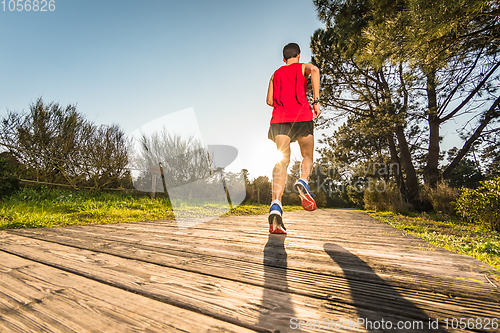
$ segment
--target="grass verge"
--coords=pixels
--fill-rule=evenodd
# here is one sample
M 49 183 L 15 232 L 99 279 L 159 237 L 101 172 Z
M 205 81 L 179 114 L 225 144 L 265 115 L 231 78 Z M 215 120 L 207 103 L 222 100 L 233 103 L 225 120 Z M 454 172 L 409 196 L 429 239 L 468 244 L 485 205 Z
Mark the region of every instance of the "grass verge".
M 469 255 L 482 261 L 496 268 L 498 272 L 494 275 L 500 276 L 500 233 L 486 229 L 484 226 L 472 223 L 468 223 L 457 219 L 435 216 L 431 216 L 425 213 L 421 214 L 408 214 L 404 215 L 390 212 L 386 212 L 364 211 L 371 216 L 381 221 L 422 239 L 432 244 L 449 250 L 456 253 Z
M 0 229 L 48 227 L 108 223 L 134 222 L 152 220 L 169 220 L 174 221 L 175 215 L 168 199 L 160 198 L 152 199 L 145 196 L 137 196 L 113 193 L 78 191 L 71 191 L 45 188 L 24 188 L 10 196 L 0 201 Z M 176 206 L 176 212 L 184 217 L 227 216 L 267 214 L 270 206 L 261 204 L 241 204 L 228 213 L 227 206 L 223 207 L 217 204 L 193 205 L 187 205 Z M 287 210 L 302 209 L 299 205 L 285 208 Z
M 9 197 L 0 201 L 0 229 L 15 228 L 50 227 L 84 224 L 124 222 L 131 222 L 144 220 L 161 219 L 169 220 L 174 218 L 173 212 L 167 200 L 163 199 L 154 200 L 147 197 L 138 197 L 114 193 L 95 193 L 83 191 L 80 192 L 45 188 L 24 188 Z

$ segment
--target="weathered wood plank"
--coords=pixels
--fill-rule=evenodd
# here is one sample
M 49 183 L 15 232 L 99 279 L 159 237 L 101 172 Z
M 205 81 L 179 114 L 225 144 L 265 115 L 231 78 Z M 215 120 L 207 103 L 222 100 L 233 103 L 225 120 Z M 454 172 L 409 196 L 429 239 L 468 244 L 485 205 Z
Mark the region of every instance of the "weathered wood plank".
M 322 243 L 334 241 L 350 251 L 360 255 L 377 257 L 400 258 L 404 256 L 404 260 L 412 260 L 425 263 L 453 263 L 450 257 L 450 252 L 439 248 L 432 248 L 428 250 L 428 244 L 413 237 L 400 239 L 394 238 L 389 239 L 377 236 L 378 243 L 370 242 L 357 244 L 352 242 L 343 241 L 333 237 L 317 240 L 289 236 L 288 249 L 292 250 L 296 249 L 310 253 L 323 253 Z M 256 235 L 252 235 L 235 228 L 227 231 L 221 230 L 201 230 L 185 232 L 173 229 L 159 230 L 155 228 L 129 226 L 126 232 L 119 227 L 108 229 L 105 236 L 116 236 L 115 240 L 138 242 L 147 242 L 151 244 L 168 244 L 169 241 L 187 244 L 195 243 L 200 245 L 200 239 L 213 240 L 221 244 L 248 246 L 251 250 L 256 243 L 260 244 L 265 243 L 268 234 L 264 231 Z M 63 232 L 85 232 L 89 234 L 102 235 L 102 229 L 84 229 L 65 228 Z M 469 261 L 470 257 L 457 255 L 456 258 Z M 400 242 L 402 246 L 396 246 L 395 242 Z M 472 263 L 477 264 L 478 260 L 471 260 Z M 55 227 L 54 231 L 62 230 Z M 418 243 L 412 244 L 416 239 Z M 417 247 L 425 247 L 421 250 Z M 434 252 L 429 255 L 429 251 Z
M 384 231 L 390 231 L 388 235 L 394 234 L 399 236 L 405 232 L 393 228 L 359 211 L 353 212 L 348 212 L 352 218 L 348 223 L 341 221 L 339 217 L 347 212 L 339 210 L 329 210 L 325 212 L 319 211 L 311 212 L 296 211 L 287 213 L 289 215 L 286 224 L 289 228 L 290 236 L 299 237 L 305 239 L 330 240 L 332 235 L 339 237 L 339 240 L 346 239 L 352 242 L 356 241 L 352 236 L 358 234 L 362 235 L 366 238 L 360 239 L 360 244 L 364 243 L 372 237 L 373 232 Z M 191 231 L 199 230 L 230 231 L 234 229 L 239 230 L 243 230 L 249 223 L 256 228 L 249 228 L 244 232 L 248 235 L 260 235 L 262 230 L 267 230 L 267 218 L 264 216 L 239 216 L 227 218 L 225 217 L 213 219 L 212 221 L 201 224 L 188 229 L 182 229 L 185 234 L 190 234 Z M 134 229 L 138 227 L 144 227 L 149 230 L 157 228 L 159 232 L 166 230 L 179 230 L 173 221 L 149 221 L 147 222 L 139 222 L 119 224 L 110 224 L 102 225 L 103 228 L 107 228 Z M 426 242 L 421 241 L 423 245 Z M 85 226 L 90 228 L 93 226 Z
M 353 306 L 341 298 L 334 292 L 321 299 L 291 293 L 289 289 L 293 281 L 288 281 L 285 269 L 275 274 L 264 270 L 264 288 L 251 284 L 200 274 L 120 258 L 112 256 L 24 238 L 16 236 L 3 237 L 1 244 L 2 250 L 12 252 L 37 261 L 124 289 L 180 306 L 246 327 L 263 330 L 289 326 L 290 318 L 305 318 L 315 320 L 326 318 L 354 318 L 362 316 L 376 321 L 384 318 L 388 320 L 405 320 L 410 319 L 427 320 L 431 315 L 387 286 L 373 284 L 373 288 L 387 288 L 385 292 L 398 299 L 399 313 L 387 313 L 385 308 L 376 310 L 365 300 L 365 290 L 350 289 Z M 277 277 L 285 287 L 285 292 L 268 288 Z M 488 310 L 475 309 L 474 315 L 488 315 Z M 380 306 L 382 302 L 378 301 L 376 305 Z M 447 310 L 440 310 L 443 315 Z M 266 251 L 274 251 L 271 247 Z
M 1 239 L 1 249 L 50 266 L 110 285 L 176 306 L 184 308 L 244 327 L 249 327 L 262 332 L 273 331 L 275 327 L 287 327 L 292 317 L 319 319 L 325 317 L 340 318 L 346 315 L 355 318 L 356 308 L 340 311 L 334 308 L 322 311 L 322 302 L 302 296 L 292 295 L 285 292 L 260 288 L 223 279 L 182 271 L 91 252 L 40 241 L 36 241 L 15 236 Z M 267 298 L 266 304 L 261 303 L 263 295 Z
M 204 242 L 200 239 L 188 241 L 185 241 L 184 237 L 176 239 L 148 241 L 143 239 L 144 232 L 137 232 L 137 239 L 128 239 L 108 233 L 104 235 L 96 233 L 89 233 L 82 230 L 60 229 L 53 229 L 36 230 L 20 233 L 24 235 L 46 240 L 53 241 L 74 246 L 81 246 L 87 248 L 91 245 L 94 250 L 98 245 L 104 252 L 106 248 L 113 248 L 118 244 L 131 245 L 138 248 L 151 249 L 164 253 L 168 253 L 183 258 L 202 255 L 207 259 L 213 257 L 225 259 L 233 259 L 239 261 L 245 261 L 260 262 L 263 257 L 259 254 L 255 255 L 255 247 L 261 246 L 259 243 L 245 246 L 232 244 L 225 241 L 221 242 L 210 239 Z M 290 257 L 297 254 L 289 268 L 294 268 L 298 260 L 302 260 L 308 270 L 317 268 L 322 272 L 333 268 L 331 258 L 328 258 L 324 249 L 324 244 L 318 243 L 315 246 L 321 248 L 321 252 L 315 250 L 316 254 L 304 250 L 300 251 L 300 248 L 293 250 L 294 247 L 288 245 L 289 237 L 287 240 L 287 252 Z M 440 264 L 433 262 L 434 268 L 441 268 L 449 262 L 450 258 Z M 437 261 L 435 258 L 422 258 L 422 262 Z M 419 275 L 415 276 L 416 272 L 411 271 L 412 279 L 418 280 Z M 466 267 L 465 275 L 471 272 L 468 266 Z M 316 263 L 311 263 L 311 256 L 315 259 Z M 352 252 L 343 244 L 343 249 Z M 484 289 L 482 288 L 478 291 L 483 295 Z M 380 262 L 375 264 L 375 266 L 381 266 Z M 359 273 L 360 268 L 356 267 Z M 427 254 L 425 250 L 423 254 Z M 324 263 L 323 267 L 320 263 Z M 383 275 L 387 275 L 386 271 Z
M 197 332 L 212 332 L 217 329 L 221 332 L 251 332 L 251 331 L 216 319 L 170 305 L 84 278 L 80 276 L 17 257 L 0 251 L 0 332 L 136 332 L 140 331 L 159 332 L 190 332 L 195 326 Z
M 251 274 L 247 282 L 258 280 L 267 287 L 263 293 L 268 294 L 267 299 L 280 300 L 288 294 L 293 293 L 302 288 L 302 294 L 319 298 L 323 298 L 327 305 L 332 306 L 332 300 L 335 308 L 350 309 L 345 314 L 353 318 L 354 314 L 367 313 L 373 318 L 393 317 L 426 320 L 430 317 L 452 317 L 460 312 L 465 316 L 490 317 L 498 313 L 498 306 L 487 302 L 471 302 L 471 300 L 450 300 L 445 297 L 437 295 L 417 293 L 404 294 L 404 291 L 395 289 L 380 280 L 370 284 L 358 285 L 349 279 L 347 285 L 339 286 L 325 278 L 319 284 L 314 276 L 288 277 L 288 271 L 283 269 L 270 269 Z M 214 302 L 213 285 L 220 289 L 228 288 L 236 291 L 235 297 L 255 299 L 255 290 L 249 294 L 249 286 L 231 281 L 236 278 L 232 268 L 225 266 L 221 272 L 226 271 L 226 279 L 213 279 L 212 275 L 206 276 L 200 281 L 200 274 L 157 267 L 157 266 L 128 261 L 114 257 L 51 244 L 14 236 L 3 238 L 2 249 L 19 251 L 28 256 L 37 256 L 46 260 L 50 253 L 51 260 L 59 264 L 64 263 L 64 267 L 79 270 L 84 266 L 91 270 L 95 261 L 100 262 L 99 267 L 94 267 L 93 273 L 86 272 L 87 277 L 99 270 L 99 278 L 111 283 L 127 284 L 126 278 L 119 275 L 124 272 L 133 276 L 133 281 L 142 287 L 153 281 L 152 285 L 159 281 L 170 286 L 167 290 L 155 288 L 151 289 L 146 288 L 147 292 L 153 292 L 172 297 L 171 291 L 172 287 L 190 296 L 185 300 L 190 303 L 197 302 Z M 305 311 L 300 307 L 293 310 L 302 314 L 302 318 L 329 318 L 333 316 L 340 316 L 340 312 L 315 313 L 311 316 L 314 310 L 309 308 Z M 227 315 L 228 308 L 248 309 L 248 305 L 243 305 L 233 300 L 221 309 L 213 309 L 215 315 Z M 320 300 L 308 298 L 299 302 L 300 297 L 292 294 L 287 296 L 293 299 L 294 304 L 312 304 L 317 308 L 325 307 Z M 210 290 L 210 295 L 202 297 L 191 294 L 193 289 L 198 293 Z M 204 280 L 213 281 L 207 287 Z M 284 290 L 279 285 L 285 281 Z M 32 250 L 28 251 L 26 245 L 30 245 Z M 284 292 L 277 294 L 275 288 Z M 187 278 L 191 282 L 179 281 Z M 161 277 L 155 276 L 161 271 Z M 236 315 L 241 315 L 240 311 L 236 311 Z M 165 281 L 168 277 L 171 282 Z M 228 295 L 219 295 L 223 298 Z M 254 314 L 253 318 L 260 317 Z
M 352 211 L 347 211 L 351 216 L 361 215 L 354 223 L 363 222 L 362 226 L 356 225 L 356 229 L 364 230 L 363 237 L 354 238 L 352 228 L 341 225 L 337 221 L 344 212 L 340 214 L 338 210 L 323 212 L 291 212 L 290 220 L 299 226 L 300 235 L 295 236 L 289 235 L 292 239 L 297 239 L 302 250 L 307 245 L 309 240 L 313 240 L 312 245 L 306 249 L 310 252 L 316 251 L 322 252 L 321 248 L 317 246 L 317 242 L 333 242 L 352 245 L 353 249 L 373 249 L 373 253 L 390 250 L 392 258 L 404 254 L 410 259 L 425 261 L 434 261 L 428 257 L 429 244 L 415 237 L 401 236 L 406 234 L 370 217 L 364 213 Z M 129 236 L 136 240 L 141 240 L 136 237 L 141 236 L 145 239 L 155 239 L 159 237 L 177 235 L 182 236 L 184 241 L 192 237 L 196 238 L 200 237 L 240 243 L 254 244 L 257 237 L 265 242 L 267 226 L 263 224 L 265 217 L 243 216 L 234 218 L 221 218 L 202 224 L 190 229 L 178 230 L 172 222 L 164 223 L 153 222 L 95 226 L 73 227 L 76 231 L 80 227 L 89 232 L 95 230 L 100 234 L 102 230 L 108 228 L 107 233 L 117 233 L 124 237 Z M 319 217 L 330 222 L 318 224 L 319 233 L 314 236 L 314 225 L 310 226 L 311 221 L 303 219 L 304 213 L 315 219 Z M 448 256 L 450 252 L 442 249 L 430 246 L 434 253 L 433 257 L 438 258 L 440 262 Z M 426 250 L 422 256 L 408 255 L 410 249 L 414 250 L 422 247 Z M 288 247 L 293 247 L 295 243 L 291 242 Z M 470 258 L 465 256 L 461 259 Z M 296 223 L 301 220 L 305 222 Z
M 266 216 L 220 218 L 180 231 L 173 222 L 151 222 L 29 230 L 16 230 L 0 233 L 0 249 L 34 261 L 33 267 L 39 265 L 47 270 L 40 283 L 36 272 L 24 266 L 12 272 L 0 272 L 9 274 L 9 286 L 17 286 L 11 290 L 0 282 L 0 311 L 13 308 L 13 299 L 38 299 L 26 297 L 23 282 L 32 286 L 54 283 L 49 279 L 54 270 L 98 285 L 128 294 L 133 293 L 142 300 L 154 302 L 206 318 L 215 317 L 216 322 L 234 326 L 237 332 L 244 327 L 260 331 L 292 331 L 289 319 L 318 320 L 325 318 L 336 320 L 363 318 L 374 320 L 415 320 L 425 322 L 431 317 L 450 318 L 499 317 L 499 292 L 482 276 L 492 268 L 472 258 L 453 254 L 443 249 L 429 250 L 428 244 L 356 211 L 319 210 L 315 212 L 287 212 L 285 216 L 289 237 L 268 236 Z M 73 312 L 94 311 L 98 296 L 67 286 L 58 289 L 40 288 L 34 290 L 51 290 L 49 306 L 42 302 L 37 308 L 23 313 L 34 322 L 41 321 L 55 329 L 69 330 L 51 318 L 68 303 Z M 111 320 L 126 321 L 124 328 L 136 326 L 139 317 L 131 317 L 116 299 L 119 310 L 107 311 Z M 23 322 L 17 315 L 5 316 L 13 326 Z M 186 331 L 199 331 L 196 324 L 185 324 Z M 68 318 L 67 325 L 83 325 L 76 319 Z M 107 294 L 100 302 L 112 304 Z M 151 317 L 150 312 L 137 311 L 142 316 Z M 101 318 L 105 325 L 109 318 L 104 314 Z M 30 330 L 42 331 L 41 327 L 33 326 Z M 153 323 L 167 324 L 161 318 Z M 7 296 L 12 291 L 17 293 L 15 297 Z M 449 298 L 448 293 L 459 297 Z
M 384 241 L 390 245 L 382 246 L 371 244 L 360 247 L 356 244 L 335 241 L 335 243 L 365 262 L 369 265 L 369 269 L 365 269 L 365 273 L 376 274 L 395 285 L 400 285 L 424 291 L 433 291 L 446 294 L 472 294 L 477 296 L 484 295 L 484 290 L 489 289 L 498 296 L 497 290 L 487 280 L 484 275 L 491 267 L 473 258 L 452 253 L 442 249 L 430 251 L 416 249 L 412 242 L 426 243 L 413 237 L 398 236 L 406 245 L 394 246 L 394 237 L 387 241 L 386 234 L 382 233 L 378 236 L 380 244 Z M 144 227 L 127 224 L 118 225 L 114 228 L 107 227 L 105 235 L 96 227 L 55 228 L 44 230 L 29 230 L 22 234 L 42 239 L 58 241 L 62 244 L 76 244 L 70 239 L 73 238 L 83 244 L 102 244 L 106 247 L 106 242 L 121 242 L 144 248 L 154 248 L 158 251 L 171 253 L 179 256 L 202 255 L 258 262 L 263 258 L 255 250 L 264 246 L 268 236 L 264 233 L 248 236 L 246 230 L 256 230 L 255 223 L 259 218 L 255 218 L 252 226 L 250 217 L 245 217 L 247 228 L 240 230 L 233 228 L 232 232 L 201 229 L 186 231 L 173 228 Z M 290 263 L 289 268 L 305 269 L 331 273 L 338 276 L 351 269 L 358 272 L 355 278 L 363 279 L 361 268 L 357 266 L 357 260 L 350 264 L 349 257 L 342 259 L 342 269 L 337 265 L 332 265 L 332 258 L 325 251 L 324 242 L 288 236 L 287 241 L 287 252 Z M 383 224 L 384 230 L 396 230 Z M 227 220 L 215 226 L 228 224 Z M 373 219 L 364 214 L 369 220 Z
M 441 312 L 434 314 L 438 316 L 451 315 L 455 313 L 453 308 L 460 307 L 478 308 L 485 312 L 492 308 L 493 313 L 499 309 L 498 304 L 492 303 L 491 295 L 487 297 L 490 302 L 483 303 L 470 298 L 457 298 L 451 299 L 448 295 L 415 291 L 404 288 L 398 288 L 382 284 L 375 276 L 370 283 L 363 282 L 322 274 L 318 274 L 308 271 L 287 268 L 286 273 L 288 284 L 286 291 L 281 287 L 279 277 L 283 275 L 283 268 L 277 267 L 268 267 L 264 268 L 261 264 L 231 260 L 227 260 L 223 258 L 183 258 L 178 256 L 118 243 L 100 249 L 96 246 L 89 247 L 90 250 L 180 269 L 195 273 L 206 274 L 252 284 L 268 287 L 277 290 L 281 290 L 308 296 L 327 299 L 331 295 L 335 294 L 339 301 L 353 305 L 352 294 L 352 289 L 363 291 L 365 302 L 374 304 L 375 309 L 379 309 L 391 313 L 402 305 L 394 300 L 391 290 L 409 299 L 414 299 L 417 306 L 430 311 L 439 308 Z M 274 277 L 266 284 L 264 277 L 267 274 Z M 440 307 L 435 305 L 441 303 Z
M 429 291 L 455 295 L 474 295 L 480 298 L 484 293 L 484 284 L 473 289 L 467 281 L 457 281 L 431 276 L 414 271 L 411 265 L 405 270 L 394 267 L 386 268 L 382 262 L 371 262 L 364 258 L 362 259 L 369 264 L 371 269 L 356 267 L 356 261 L 350 264 L 348 259 L 343 259 L 343 267 L 333 263 L 326 253 L 318 254 L 307 253 L 300 251 L 289 250 L 287 245 L 290 261 L 289 269 L 315 271 L 341 277 L 345 276 L 345 271 L 354 270 L 358 273 L 354 279 L 368 281 L 374 273 L 395 285 L 415 288 L 416 290 Z M 94 250 L 99 246 L 99 251 L 106 252 L 108 248 L 112 249 L 118 244 L 129 244 L 138 248 L 151 249 L 163 253 L 169 253 L 180 258 L 203 257 L 205 261 L 210 259 L 219 260 L 232 260 L 258 263 L 262 261 L 262 255 L 255 252 L 255 245 L 249 246 L 246 250 L 237 245 L 221 245 L 216 242 L 212 244 L 218 248 L 208 247 L 201 242 L 191 244 L 187 242 L 173 242 L 169 244 L 164 242 L 123 241 L 123 239 L 116 240 L 111 237 L 105 236 L 100 239 L 96 238 L 81 237 L 81 234 L 74 237 L 58 234 L 54 234 L 50 231 L 44 232 L 38 231 L 30 237 Z M 271 264 L 281 266 L 280 261 Z M 439 272 L 440 267 L 434 267 Z M 474 281 L 474 285 L 479 284 Z M 317 244 L 321 246 L 325 244 Z M 470 272 L 466 271 L 466 275 Z

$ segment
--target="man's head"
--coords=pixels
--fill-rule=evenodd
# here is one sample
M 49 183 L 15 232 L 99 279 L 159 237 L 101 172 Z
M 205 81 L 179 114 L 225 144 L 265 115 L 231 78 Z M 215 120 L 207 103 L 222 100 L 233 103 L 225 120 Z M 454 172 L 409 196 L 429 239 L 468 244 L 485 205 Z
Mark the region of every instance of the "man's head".
M 298 44 L 294 43 L 288 43 L 283 49 L 283 56 L 285 61 L 291 58 L 294 58 L 300 55 L 300 48 Z

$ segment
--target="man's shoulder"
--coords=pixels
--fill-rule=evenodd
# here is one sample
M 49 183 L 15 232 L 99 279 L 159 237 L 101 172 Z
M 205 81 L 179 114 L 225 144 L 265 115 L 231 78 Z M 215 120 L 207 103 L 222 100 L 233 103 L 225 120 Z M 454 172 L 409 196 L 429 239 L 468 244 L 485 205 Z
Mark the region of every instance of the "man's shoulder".
M 277 68 L 274 73 L 278 72 L 278 71 L 282 70 L 286 67 L 288 66 L 282 66 L 278 68 Z
M 280 75 L 280 72 L 282 72 L 284 66 L 282 66 L 280 67 L 274 71 L 272 76 L 273 78 Z
M 295 64 L 288 65 L 284 65 L 275 70 L 274 74 L 275 73 L 283 71 L 287 71 L 295 67 L 296 66 L 301 66 L 302 68 L 307 64 L 301 63 L 293 63 Z

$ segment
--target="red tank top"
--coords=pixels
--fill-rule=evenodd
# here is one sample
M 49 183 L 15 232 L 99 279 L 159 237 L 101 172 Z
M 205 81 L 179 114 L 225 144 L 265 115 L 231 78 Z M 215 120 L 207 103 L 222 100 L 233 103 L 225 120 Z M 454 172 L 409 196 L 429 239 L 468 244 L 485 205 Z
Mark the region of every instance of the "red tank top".
M 281 67 L 275 71 L 273 79 L 273 93 L 274 107 L 272 115 L 271 123 L 298 122 L 307 121 L 311 121 L 313 118 L 312 110 L 306 97 L 307 81 L 302 72 L 302 63 L 295 63 L 290 65 L 286 65 Z

